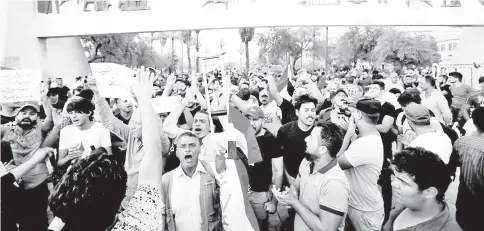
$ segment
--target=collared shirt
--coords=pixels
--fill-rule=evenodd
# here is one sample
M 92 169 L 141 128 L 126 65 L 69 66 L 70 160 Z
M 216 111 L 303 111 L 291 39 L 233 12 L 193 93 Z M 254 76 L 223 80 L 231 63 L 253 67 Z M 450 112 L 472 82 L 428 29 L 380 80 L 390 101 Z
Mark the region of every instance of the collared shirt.
M 180 166 L 174 170 L 172 185 L 171 206 L 173 213 L 175 216 L 175 223 L 178 231 L 200 231 L 202 227 L 202 221 L 200 203 L 200 186 L 201 174 L 206 172 L 206 171 L 202 164 L 198 162 L 195 172 L 192 177 L 186 175 Z
M 444 209 L 434 217 L 429 220 L 413 226 L 398 230 L 394 230 L 394 223 L 400 214 L 404 211 L 405 207 L 401 205 L 396 206 L 390 213 L 388 221 L 385 224 L 382 229 L 382 231 L 458 231 L 462 230 L 457 223 L 451 214 L 449 210 L 448 206 L 444 201 Z
M 435 116 L 439 121 L 440 122 L 445 124 L 449 124 L 451 123 L 453 118 L 447 101 L 445 97 L 441 93 L 437 91 L 434 91 L 428 96 L 427 97 L 425 91 L 422 95 L 422 105 L 423 105 L 433 112 Z
M 460 165 L 460 182 L 456 204 L 456 217 L 459 224 L 466 230 L 472 230 L 476 227 L 482 227 L 482 216 L 481 214 L 484 203 L 484 135 L 474 135 L 459 138 L 455 143 L 454 146 Z
M 9 142 L 12 149 L 14 161 L 16 166 L 19 166 L 29 160 L 40 147 L 44 139 L 44 137 L 40 126 L 36 125 L 30 130 L 23 134 L 21 132 L 19 126 L 12 127 L 6 131 L 2 139 Z M 21 178 L 22 182 L 21 187 L 26 189 L 30 189 L 35 187 L 43 183 L 48 176 L 48 171 L 45 161 L 37 164 L 25 174 Z
M 343 231 L 344 229 L 344 218 L 348 208 L 348 202 L 350 190 L 349 184 L 343 171 L 337 163 L 336 159 L 331 162 L 319 170 L 315 169 L 311 172 L 311 162 L 304 159 L 301 164 L 299 169 L 300 185 L 299 201 L 314 214 L 319 214 L 319 210 L 323 210 L 329 213 L 340 216 L 343 218 L 338 230 Z M 299 214 L 297 214 L 295 219 L 294 226 L 294 231 L 309 231 L 311 230 L 303 220 Z

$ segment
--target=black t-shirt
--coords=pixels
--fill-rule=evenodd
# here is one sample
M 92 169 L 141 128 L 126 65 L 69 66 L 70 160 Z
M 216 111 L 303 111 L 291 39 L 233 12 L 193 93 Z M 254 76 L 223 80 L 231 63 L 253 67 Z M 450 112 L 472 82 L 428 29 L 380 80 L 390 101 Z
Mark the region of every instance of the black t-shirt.
M 306 145 L 305 138 L 309 136 L 313 128 L 312 128 L 307 131 L 302 131 L 298 126 L 298 121 L 293 121 L 282 126 L 278 131 L 277 140 L 280 145 L 280 151 L 284 159 L 284 166 L 287 171 L 292 177 L 296 178 L 299 168 L 300 163 L 301 163 L 305 156 L 306 149 Z
M 67 86 L 62 86 L 64 87 L 58 88 L 59 98 L 59 99 L 63 101 L 67 101 L 68 97 L 68 94 L 70 90 Z
M 298 118 L 295 111 L 295 108 L 291 102 L 283 98 L 283 102 L 279 105 L 278 105 L 281 110 L 282 114 L 282 119 L 281 121 L 282 125 L 286 124 L 293 121 L 297 120 Z
M 282 156 L 281 152 L 279 152 L 279 146 L 276 137 L 269 132 L 267 130 L 264 135 L 256 137 L 261 153 L 263 161 L 255 164 L 249 167 L 250 186 L 252 191 L 260 192 L 264 192 L 268 191 L 270 186 L 272 182 L 272 159 L 277 158 Z
M 391 158 L 392 154 L 392 143 L 396 140 L 396 136 L 390 130 L 386 133 L 379 132 L 381 136 L 382 140 L 384 149 L 385 160 L 387 158 Z M 385 102 L 382 106 L 380 110 L 380 116 L 377 124 L 381 124 L 385 116 L 389 116 L 395 119 L 396 119 L 397 116 L 395 108 L 391 103 Z
M 126 119 L 122 116 L 120 115 L 122 114 L 117 114 L 115 117 L 119 119 L 121 121 L 126 125 L 128 125 L 130 120 L 131 119 Z
M 448 102 L 449 107 L 451 106 L 452 102 L 453 95 L 452 94 L 450 89 L 450 85 L 446 84 L 442 84 L 444 85 L 440 85 L 440 90 L 441 88 L 442 93 L 446 92 L 446 94 L 444 94 L 444 96 Z
M 15 120 L 15 116 L 8 116 L 0 115 L 1 119 L 0 118 L 1 122 L 0 124 L 2 125 L 7 124 L 11 122 L 14 122 Z

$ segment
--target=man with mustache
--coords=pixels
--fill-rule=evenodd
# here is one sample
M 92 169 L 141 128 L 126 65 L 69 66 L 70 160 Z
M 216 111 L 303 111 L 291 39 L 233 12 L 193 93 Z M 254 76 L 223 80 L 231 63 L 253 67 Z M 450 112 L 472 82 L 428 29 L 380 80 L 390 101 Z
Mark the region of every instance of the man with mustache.
M 165 207 L 162 213 L 164 218 L 164 226 L 166 230 L 173 231 L 190 231 L 217 230 L 221 229 L 222 223 L 222 217 L 220 205 L 217 192 L 218 188 L 214 173 L 207 162 L 199 159 L 200 149 L 200 140 L 196 134 L 188 131 L 179 134 L 175 141 L 177 148 L 176 154 L 180 161 L 180 166 L 162 176 L 162 191 Z
M 200 145 L 200 160 L 206 160 L 211 170 L 217 170 L 215 177 L 220 184 L 220 198 L 224 216 L 224 230 L 254 230 L 251 223 L 246 214 L 246 210 L 240 209 L 245 207 L 244 203 L 246 199 L 241 188 L 239 176 L 236 171 L 235 160 L 228 159 L 223 162 L 226 164 L 226 170 L 222 172 L 216 164 L 216 158 L 224 158 L 222 155 L 228 151 L 228 141 L 231 136 L 243 153 L 247 155 L 248 151 L 247 142 L 243 134 L 234 128 L 224 132 L 218 133 L 210 133 L 210 118 L 208 112 L 201 110 L 196 113 L 193 119 L 193 123 L 191 131 L 199 139 Z M 179 117 L 190 103 L 195 102 L 192 90 L 187 90 L 187 94 L 178 107 L 174 109 L 164 121 L 163 128 L 171 139 L 175 139 L 181 134 L 183 134 L 188 131 L 177 126 Z M 220 120 L 223 124 L 228 121 L 221 118 Z M 230 203 L 226 203 L 230 200 Z
M 262 90 L 259 95 L 259 99 L 261 104 L 260 107 L 264 113 L 263 124 L 265 128 L 266 128 L 275 135 L 277 135 L 277 131 L 278 129 L 281 125 L 282 113 L 281 109 L 277 106 L 276 102 L 271 100 L 269 92 L 266 90 Z
M 291 206 L 297 213 L 294 225 L 294 231 L 324 230 L 343 231 L 345 222 L 344 218 L 348 208 L 348 201 L 350 190 L 349 184 L 343 171 L 338 164 L 336 156 L 341 147 L 344 134 L 341 128 L 332 123 L 318 124 L 305 140 L 306 144 L 306 157 L 299 167 L 299 174 L 291 188 L 286 187 L 285 192 L 281 193 L 273 189 L 274 194 L 280 203 Z
M 3 141 L 9 142 L 13 153 L 14 165 L 19 166 L 29 161 L 37 150 L 42 147 L 51 147 L 57 141 L 61 122 L 60 116 L 52 112 L 45 95 L 42 98 L 43 105 L 46 109 L 47 117 L 43 122 L 38 122 L 40 108 L 34 104 L 26 104 L 20 107 L 16 119 L 16 126 L 10 127 L 1 126 L 1 137 Z M 17 206 L 18 211 L 21 211 L 16 221 L 21 231 L 26 230 L 46 230 L 48 226 L 47 211 L 47 206 L 49 191 L 46 180 L 49 174 L 46 163 L 42 162 L 37 164 L 23 175 L 19 184 L 21 189 Z M 50 131 L 49 137 L 46 135 Z M 54 120 L 54 127 L 52 123 Z
M 279 151 L 282 153 L 284 164 L 286 180 L 289 185 L 292 185 L 297 176 L 299 167 L 305 156 L 305 152 L 306 148 L 305 139 L 311 134 L 316 116 L 316 108 L 317 100 L 307 95 L 301 95 L 296 101 L 295 105 L 297 120 L 283 125 L 279 130 L 277 134 L 277 138 L 278 142 L 281 146 Z M 292 217 L 286 221 L 289 223 L 293 223 L 291 221 L 295 214 L 291 211 L 290 217 Z

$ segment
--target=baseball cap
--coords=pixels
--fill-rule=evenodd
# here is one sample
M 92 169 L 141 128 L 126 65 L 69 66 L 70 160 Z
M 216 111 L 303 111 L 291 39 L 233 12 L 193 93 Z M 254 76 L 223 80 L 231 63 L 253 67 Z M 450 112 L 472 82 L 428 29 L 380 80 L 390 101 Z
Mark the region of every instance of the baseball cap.
M 483 76 L 478 79 L 479 84 L 484 82 L 484 76 Z
M 380 112 L 381 106 L 381 102 L 377 100 L 369 98 L 361 98 L 356 104 L 356 109 L 357 109 L 367 114 L 375 114 Z
M 259 94 L 259 96 L 267 96 L 268 97 L 269 96 L 269 92 L 266 90 L 262 90 Z
M 60 86 L 56 83 L 58 82 L 53 82 L 50 84 L 50 88 L 57 88 Z
M 430 122 L 430 113 L 428 109 L 424 106 L 420 104 L 414 103 L 410 103 L 410 104 L 406 106 L 404 111 L 407 118 L 409 120 L 413 122 L 419 123 Z
M 264 117 L 264 113 L 260 107 L 256 106 L 253 106 L 249 108 L 247 112 L 247 115 L 249 115 L 253 118 L 255 119 L 259 119 Z
M 27 108 L 33 108 L 38 114 L 40 111 L 39 106 L 36 106 L 38 105 L 27 103 L 29 104 L 25 104 L 19 108 L 18 113 L 23 110 Z

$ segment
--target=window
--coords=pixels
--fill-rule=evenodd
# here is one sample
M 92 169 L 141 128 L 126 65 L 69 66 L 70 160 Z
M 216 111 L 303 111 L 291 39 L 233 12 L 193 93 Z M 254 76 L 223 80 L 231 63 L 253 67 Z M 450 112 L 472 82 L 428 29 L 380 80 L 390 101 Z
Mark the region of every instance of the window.
M 453 46 L 453 50 L 455 50 L 457 46 L 457 43 L 454 43 Z
M 445 51 L 445 44 L 442 44 L 440 49 L 442 52 Z
M 448 50 L 451 51 L 452 51 L 453 44 L 452 46 L 452 44 L 448 44 Z

